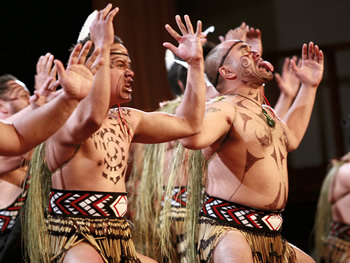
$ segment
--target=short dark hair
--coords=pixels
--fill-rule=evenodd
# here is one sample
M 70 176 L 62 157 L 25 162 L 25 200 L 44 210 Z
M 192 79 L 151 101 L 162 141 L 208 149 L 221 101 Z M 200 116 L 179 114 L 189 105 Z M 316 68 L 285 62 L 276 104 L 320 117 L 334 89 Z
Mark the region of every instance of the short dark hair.
M 174 62 L 170 68 L 167 74 L 170 87 L 174 95 L 182 95 L 183 93 L 183 91 L 178 84 L 178 80 L 180 80 L 186 87 L 187 77 L 187 68 L 186 68 L 180 64 Z
M 19 80 L 16 77 L 10 74 L 5 74 L 1 76 L 0 77 L 0 99 L 6 99 L 6 94 L 10 88 L 9 84 L 8 86 L 7 83 L 8 81 L 13 80 Z

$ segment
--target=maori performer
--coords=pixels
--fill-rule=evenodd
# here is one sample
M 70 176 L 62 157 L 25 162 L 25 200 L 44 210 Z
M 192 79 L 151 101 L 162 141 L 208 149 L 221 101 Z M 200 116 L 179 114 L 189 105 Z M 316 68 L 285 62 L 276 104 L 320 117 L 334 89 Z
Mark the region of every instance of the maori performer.
M 131 237 L 131 229 L 125 217 L 128 205 L 125 180 L 130 142 L 145 143 L 157 143 L 174 140 L 199 133 L 204 114 L 205 100 L 204 61 L 200 42 L 201 22 L 197 22 L 197 32 L 193 30 L 189 17 L 185 15 L 185 26 L 178 15 L 176 19 L 181 35 L 168 25 L 165 26 L 171 36 L 179 43 L 178 48 L 168 42 L 163 45 L 189 64 L 186 90 L 176 115 L 157 112 L 146 113 L 135 109 L 119 107 L 119 104 L 130 102 L 134 72 L 131 68 L 131 62 L 128 51 L 119 38 L 115 37 L 112 23 L 118 9 L 109 4 L 106 8 L 98 12 L 90 27 L 90 38 L 95 48 L 100 50 L 100 56 L 104 63 L 93 77 L 87 76 L 93 85 L 90 92 L 60 131 L 50 138 L 42 148 L 46 152 L 38 151 L 41 156 L 36 162 L 42 161 L 45 155 L 47 166 L 44 171 L 36 169 L 33 164 L 31 189 L 37 189 L 35 179 L 38 174 L 45 178 L 40 181 L 47 179 L 52 182 L 51 194 L 45 193 L 41 194 L 43 206 L 36 209 L 31 206 L 27 210 L 33 215 L 26 218 L 36 218 L 48 207 L 45 223 L 39 222 L 27 234 L 31 240 L 29 250 L 32 262 L 64 262 L 77 259 L 86 262 L 153 262 L 153 260 L 137 254 Z M 91 44 L 88 40 L 83 48 L 87 52 Z M 84 63 L 85 59 L 83 55 L 77 63 Z M 31 203 L 38 202 L 34 194 Z M 44 228 L 42 232 L 37 230 L 38 225 Z M 45 234 L 35 238 L 37 232 Z M 31 197 L 29 191 L 28 202 Z M 58 73 L 62 70 L 59 66 Z
M 317 89 L 323 74 L 323 52 L 311 42 L 303 45 L 301 64 L 299 68 L 292 59 L 292 68 L 302 84 L 292 105 L 281 120 L 273 109 L 264 103 L 268 104 L 261 91 L 263 85 L 272 78 L 273 65 L 261 59 L 259 52 L 252 50 L 250 45 L 242 41 L 229 40 L 223 42 L 213 49 L 206 59 L 205 66 L 207 76 L 224 98 L 207 105 L 202 129 L 199 134 L 180 140 L 184 146 L 191 149 L 201 149 L 208 162 L 206 185 L 206 194 L 198 223 L 199 227 L 199 235 L 197 251 L 200 262 L 313 262 L 312 258 L 290 244 L 281 236 L 282 218 L 281 213 L 286 205 L 288 192 L 287 153 L 297 148 L 301 141 L 307 128 L 312 111 Z

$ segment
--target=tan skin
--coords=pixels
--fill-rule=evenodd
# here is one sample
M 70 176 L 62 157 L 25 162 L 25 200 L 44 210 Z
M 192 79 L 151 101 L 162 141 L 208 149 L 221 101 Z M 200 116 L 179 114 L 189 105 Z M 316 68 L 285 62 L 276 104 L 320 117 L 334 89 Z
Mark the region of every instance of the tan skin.
M 277 117 L 271 108 L 265 107 L 269 115 L 277 123 L 273 128 L 268 125 L 261 109 L 263 99 L 259 89 L 266 81 L 272 79 L 272 73 L 268 71 L 270 67 L 260 59 L 259 53 L 252 51 L 247 43 L 240 43 L 235 46 L 228 55 L 225 63 L 219 70 L 220 76 L 217 88 L 221 94 L 225 96 L 225 100 L 214 103 L 207 106 L 202 130 L 199 134 L 180 140 L 185 147 L 196 149 L 201 149 L 207 160 L 211 158 L 208 168 L 206 192 L 210 195 L 254 208 L 270 211 L 280 210 L 284 208 L 287 202 L 288 192 L 287 153 L 297 148 L 306 130 L 310 117 L 315 97 L 316 89 L 322 78 L 323 70 L 323 52 L 311 43 L 302 47 L 302 64 L 299 69 L 292 61 L 292 66 L 302 85 L 295 101 L 282 120 Z M 214 262 L 252 262 L 251 252 L 247 243 L 239 231 L 229 231 L 219 242 L 214 251 Z M 312 262 L 311 258 L 296 248 L 295 249 L 299 262 Z M 226 41 L 220 44 L 223 48 L 227 49 L 232 45 L 233 41 Z
M 22 186 L 28 166 L 24 164 L 26 157 L 29 161 L 31 153 L 18 156 L 0 156 L 0 209 L 6 208 L 13 203 L 22 191 Z M 30 101 L 29 92 L 23 82 L 13 80 L 9 80 L 7 84 L 9 88 L 5 100 L 0 100 L 0 119 L 10 121 L 16 118 L 16 113 L 22 110 L 28 106 Z
M 331 185 L 330 196 L 330 201 L 332 205 L 332 220 L 336 222 L 341 222 L 350 225 L 350 212 L 348 208 L 350 204 L 350 185 L 349 181 L 350 167 L 350 163 L 346 162 L 339 168 L 337 173 L 334 178 L 333 184 Z
M 204 64 L 200 41 L 201 23 L 197 23 L 197 32 L 194 32 L 189 17 L 185 16 L 185 26 L 182 22 L 180 17 L 176 16 L 176 21 L 182 34 L 181 36 L 167 24 L 166 29 L 179 43 L 178 48 L 169 43 L 164 43 L 165 47 L 170 49 L 178 56 L 189 64 L 189 80 L 187 84 L 184 101 L 180 107 L 178 115 L 171 115 L 158 112 L 148 113 L 130 108 L 120 108 L 124 120 L 118 119 L 118 109 L 108 111 L 115 105 L 131 101 L 132 85 L 134 73 L 131 67 L 131 61 L 126 47 L 120 44 L 113 44 L 114 34 L 112 21 L 118 9 L 111 10 L 110 4 L 105 9 L 101 10 L 90 28 L 91 37 L 96 47 L 101 48 L 101 56 L 111 63 L 105 63 L 99 70 L 94 77 L 90 93 L 79 105 L 77 109 L 63 127 L 47 141 L 46 148 L 47 163 L 52 171 L 64 164 L 73 154 L 78 144 L 82 146 L 72 160 L 59 171 L 54 173 L 52 178 L 53 188 L 64 189 L 115 192 L 125 192 L 125 175 L 127 166 L 128 154 L 131 141 L 145 143 L 157 143 L 173 140 L 198 133 L 204 114 L 205 95 Z M 189 101 L 196 106 L 196 110 L 189 111 Z M 130 125 L 129 129 L 123 124 L 126 120 Z M 79 243 L 74 250 L 78 253 L 80 249 Z M 147 259 L 140 255 L 140 259 L 147 263 Z M 96 254 L 96 250 L 88 249 L 91 253 Z M 74 254 L 70 249 L 67 256 Z M 82 244 L 81 248 L 83 251 L 86 244 Z

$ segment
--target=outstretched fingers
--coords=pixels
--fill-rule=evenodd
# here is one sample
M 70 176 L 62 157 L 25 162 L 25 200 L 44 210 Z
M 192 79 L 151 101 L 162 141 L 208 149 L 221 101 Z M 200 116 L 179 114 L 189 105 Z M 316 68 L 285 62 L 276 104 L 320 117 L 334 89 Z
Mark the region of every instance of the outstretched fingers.
M 314 43 L 312 42 L 309 43 L 308 52 L 308 58 L 312 60 L 314 60 Z
M 192 24 L 188 15 L 185 15 L 184 18 L 186 24 L 187 30 L 188 33 L 190 34 L 194 34 L 194 32 Z M 198 28 L 197 29 L 198 31 Z
M 323 51 L 319 49 L 318 45 L 315 45 L 315 61 L 319 63 L 319 64 L 323 64 L 324 62 L 324 60 Z
M 197 22 L 197 24 L 196 33 L 197 37 L 201 38 L 202 30 L 202 23 L 199 19 Z
M 176 32 L 169 24 L 166 24 L 165 27 L 166 29 L 169 33 L 175 40 L 179 42 L 179 41 L 181 37 L 181 35 Z
M 112 11 L 111 10 L 108 14 L 106 20 L 108 21 L 112 21 L 117 13 L 119 12 L 119 7 L 114 8 Z
M 81 52 L 80 52 L 78 57 L 77 64 L 84 64 L 86 61 L 87 56 L 92 46 L 92 42 L 91 41 L 87 41 L 82 48 Z
M 307 44 L 303 44 L 302 49 L 302 60 L 307 60 L 308 59 L 308 55 Z
M 105 20 L 108 14 L 112 7 L 112 4 L 109 3 L 105 8 L 99 11 L 98 18 L 101 19 Z
M 92 54 L 86 62 L 85 65 L 91 72 L 94 75 L 101 66 L 103 65 L 104 61 L 103 57 L 99 57 L 100 51 L 99 47 L 98 49 L 97 47 Z M 98 61 L 97 59 L 98 57 Z
M 76 64 L 78 60 L 79 55 L 82 48 L 82 46 L 79 42 L 74 48 L 70 55 L 68 62 L 68 65 Z M 57 68 L 57 64 L 55 62 L 55 64 Z
M 178 15 L 176 15 L 175 19 L 179 29 L 181 31 L 182 35 L 186 35 L 188 32 L 188 31 L 182 21 L 181 17 Z M 186 14 L 185 16 L 185 20 L 187 23 L 186 19 L 186 16 L 188 17 Z M 193 32 L 193 29 L 192 30 Z
M 60 60 L 55 59 L 54 62 L 55 65 L 57 69 L 58 81 L 59 81 L 63 78 L 65 78 L 66 74 L 66 72 L 64 66 Z

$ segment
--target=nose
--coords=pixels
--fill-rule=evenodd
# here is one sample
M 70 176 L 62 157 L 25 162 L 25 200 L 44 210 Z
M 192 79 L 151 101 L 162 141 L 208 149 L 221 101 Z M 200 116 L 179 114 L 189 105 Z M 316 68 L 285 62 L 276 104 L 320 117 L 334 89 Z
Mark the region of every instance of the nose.
M 261 58 L 261 56 L 259 52 L 254 50 L 251 51 L 251 52 L 253 56 L 254 60 L 259 60 L 257 59 Z
M 134 72 L 131 68 L 127 68 L 125 72 L 125 76 L 128 77 L 134 77 L 135 73 Z

